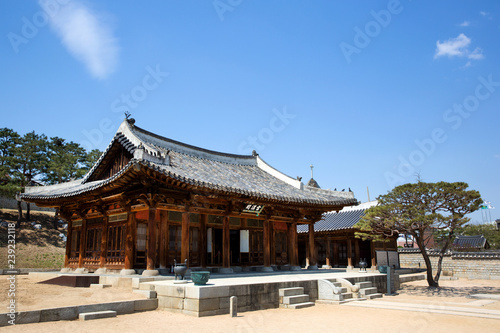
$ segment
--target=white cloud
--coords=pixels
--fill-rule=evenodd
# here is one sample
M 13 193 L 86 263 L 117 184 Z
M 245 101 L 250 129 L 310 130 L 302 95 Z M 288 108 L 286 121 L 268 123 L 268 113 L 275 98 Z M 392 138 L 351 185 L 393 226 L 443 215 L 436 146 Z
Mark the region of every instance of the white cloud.
M 484 55 L 482 53 L 482 49 L 478 47 L 475 49 L 469 55 L 468 53 L 468 58 L 470 59 L 479 60 L 484 58 Z
M 438 58 L 443 56 L 454 57 L 465 57 L 469 59 L 479 60 L 484 58 L 484 55 L 482 53 L 482 49 L 478 47 L 471 52 L 468 48 L 472 40 L 462 33 L 455 38 L 451 38 L 443 42 L 437 41 L 436 44 L 436 52 L 433 58 Z
M 458 25 L 462 27 L 466 27 L 470 26 L 470 22 L 469 21 L 465 21 L 461 23 Z
M 484 16 L 484 17 L 488 15 L 488 13 L 484 11 L 480 11 L 480 15 Z
M 110 26 L 106 20 L 94 13 L 86 6 L 76 1 L 70 1 L 67 5 L 62 5 L 57 12 L 49 16 L 50 26 L 60 38 L 63 44 L 72 55 L 80 61 L 83 62 L 93 77 L 104 79 L 115 70 L 118 60 L 118 44 Z M 43 9 L 47 2 L 39 0 L 39 4 Z M 49 8 L 45 9 L 49 14 Z

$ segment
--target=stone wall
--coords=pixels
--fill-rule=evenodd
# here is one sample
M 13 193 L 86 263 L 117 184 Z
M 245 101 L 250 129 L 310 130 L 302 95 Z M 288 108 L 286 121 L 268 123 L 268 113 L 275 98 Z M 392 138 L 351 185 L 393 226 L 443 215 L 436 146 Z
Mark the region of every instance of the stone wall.
M 500 279 L 500 251 L 494 252 L 449 252 L 444 255 L 442 266 L 442 276 L 449 276 L 472 279 Z M 399 253 L 399 257 L 401 268 L 419 268 L 426 269 L 425 263 L 419 249 L 400 249 Z M 433 269 L 433 274 L 435 274 L 439 253 L 436 251 L 429 251 L 429 255 Z

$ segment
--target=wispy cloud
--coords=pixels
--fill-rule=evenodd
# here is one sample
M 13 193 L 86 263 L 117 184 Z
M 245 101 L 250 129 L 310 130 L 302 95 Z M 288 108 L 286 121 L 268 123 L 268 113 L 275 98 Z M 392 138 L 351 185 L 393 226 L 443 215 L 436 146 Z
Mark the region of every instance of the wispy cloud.
M 481 16 L 485 17 L 489 14 L 488 13 L 484 11 L 480 11 L 480 15 L 483 15 Z
M 63 44 L 72 55 L 80 61 L 83 62 L 93 77 L 100 79 L 104 79 L 110 75 L 115 69 L 118 61 L 118 44 L 117 40 L 114 36 L 111 26 L 107 20 L 101 16 L 95 13 L 85 5 L 77 1 L 69 1 L 66 5 L 62 5 L 60 9 L 53 15 L 49 15 L 50 26 L 60 38 Z M 51 8 L 45 8 L 48 2 L 39 0 L 39 5 L 47 11 Z
M 461 23 L 458 25 L 462 27 L 466 27 L 470 26 L 470 22 L 469 21 L 465 21 Z
M 484 58 L 481 48 L 477 47 L 471 52 L 469 49 L 472 40 L 462 33 L 455 38 L 451 38 L 443 42 L 437 41 L 436 44 L 436 50 L 434 58 L 438 58 L 443 56 L 454 57 L 465 57 L 469 59 L 478 60 Z

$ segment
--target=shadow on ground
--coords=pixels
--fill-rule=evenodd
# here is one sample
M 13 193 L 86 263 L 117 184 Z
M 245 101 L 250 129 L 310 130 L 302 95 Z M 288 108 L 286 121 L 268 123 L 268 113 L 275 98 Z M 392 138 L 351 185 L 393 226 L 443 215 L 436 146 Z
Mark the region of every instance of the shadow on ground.
M 500 294 L 500 288 L 496 287 L 487 287 L 483 286 L 473 287 L 443 287 L 437 288 L 421 286 L 403 286 L 397 293 L 418 296 L 423 296 L 458 297 L 465 297 L 469 296 L 473 294 Z

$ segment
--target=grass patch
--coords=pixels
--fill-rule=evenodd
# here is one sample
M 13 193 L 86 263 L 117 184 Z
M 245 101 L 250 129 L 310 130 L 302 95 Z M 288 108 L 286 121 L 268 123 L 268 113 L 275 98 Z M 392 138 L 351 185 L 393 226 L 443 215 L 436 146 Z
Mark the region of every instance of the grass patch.
M 20 228 L 16 229 L 15 258 L 16 259 L 15 268 L 37 268 L 58 269 L 64 266 L 65 243 L 59 235 L 62 233 L 66 235 L 66 230 L 59 224 L 54 228 L 54 212 L 31 212 L 31 221 L 23 220 Z M 7 227 L 0 227 L 0 268 L 8 268 Z M 0 220 L 12 223 L 17 222 L 17 211 L 8 209 L 0 209 Z M 39 230 L 35 230 L 31 224 L 32 222 L 39 224 L 43 227 Z

